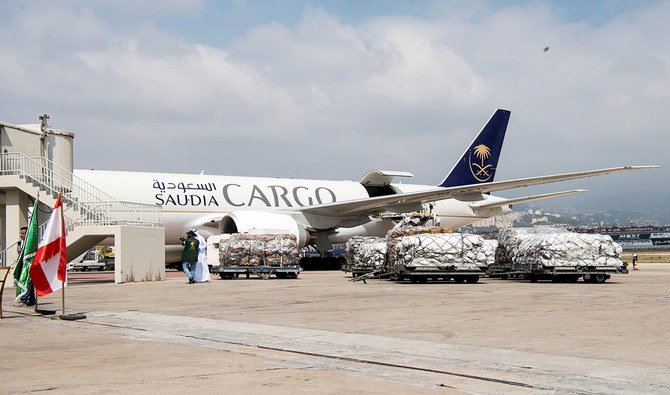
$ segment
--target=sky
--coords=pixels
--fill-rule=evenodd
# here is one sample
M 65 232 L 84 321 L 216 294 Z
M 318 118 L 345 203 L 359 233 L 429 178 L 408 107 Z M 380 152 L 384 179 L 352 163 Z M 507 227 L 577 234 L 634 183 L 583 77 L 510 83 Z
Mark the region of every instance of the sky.
M 499 193 L 508 197 L 577 188 L 589 189 L 590 193 L 555 200 L 561 204 L 589 202 L 605 206 L 626 201 L 665 206 L 670 197 L 670 135 L 670 44 L 669 35 L 670 1 L 417 1 L 385 0 L 360 2 L 328 1 L 88 0 L 30 1 L 0 0 L 0 120 L 15 124 L 38 123 L 38 114 L 49 113 L 51 127 L 74 132 L 74 168 L 350 180 L 357 180 L 372 169 L 408 171 L 415 175 L 411 182 L 432 185 L 439 183 L 494 111 L 499 107 L 513 111 L 495 179 L 500 180 L 624 165 L 661 165 L 659 170 L 622 174 Z

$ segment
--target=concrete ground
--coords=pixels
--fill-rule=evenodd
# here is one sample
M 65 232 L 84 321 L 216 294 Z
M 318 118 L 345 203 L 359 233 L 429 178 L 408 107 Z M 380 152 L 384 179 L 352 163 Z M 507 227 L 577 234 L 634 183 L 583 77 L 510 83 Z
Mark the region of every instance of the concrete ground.
M 30 308 L 11 306 L 11 289 L 6 292 L 0 329 L 4 341 L 0 393 L 40 392 L 85 394 L 114 392 L 161 393 L 344 393 L 670 393 L 670 264 L 640 264 L 641 271 L 615 276 L 605 284 L 530 282 L 484 279 L 477 284 L 434 283 L 424 284 L 396 283 L 384 280 L 351 283 L 343 272 L 305 272 L 297 280 L 253 279 L 221 280 L 215 276 L 211 283 L 189 285 L 180 275 L 163 282 L 114 285 L 108 282 L 73 282 L 66 290 L 66 310 L 87 314 L 86 320 L 66 321 L 33 315 Z M 43 308 L 60 308 L 60 293 L 40 299 Z

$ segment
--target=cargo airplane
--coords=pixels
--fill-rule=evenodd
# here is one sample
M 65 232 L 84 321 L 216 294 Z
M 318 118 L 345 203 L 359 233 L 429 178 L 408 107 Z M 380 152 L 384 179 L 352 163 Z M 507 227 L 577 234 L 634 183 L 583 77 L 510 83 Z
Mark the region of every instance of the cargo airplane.
M 658 166 L 627 166 L 501 181 L 493 181 L 496 171 L 511 111 L 499 109 L 493 115 L 446 176 L 437 186 L 395 183 L 393 179 L 413 176 L 406 172 L 376 170 L 368 172 L 360 181 L 337 181 L 182 174 L 85 170 L 75 170 L 75 175 L 96 186 L 119 200 L 158 205 L 162 207 L 162 219 L 165 230 L 167 251 L 166 262 L 173 262 L 180 243 L 179 239 L 188 229 L 197 228 L 203 236 L 240 232 L 261 233 L 290 233 L 296 236 L 301 247 L 310 244 L 323 251 L 356 235 L 384 236 L 396 223 L 399 214 L 430 209 L 442 226 L 458 227 L 491 217 L 511 212 L 513 205 L 583 192 L 579 189 L 513 198 L 496 197 L 489 193 L 497 191 L 613 173 L 653 168 Z

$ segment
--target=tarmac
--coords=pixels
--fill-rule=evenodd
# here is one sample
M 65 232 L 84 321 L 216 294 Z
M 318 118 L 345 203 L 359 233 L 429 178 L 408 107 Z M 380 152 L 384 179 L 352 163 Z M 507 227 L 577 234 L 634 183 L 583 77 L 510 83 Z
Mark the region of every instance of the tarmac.
M 475 284 L 435 283 L 415 284 L 378 280 L 354 283 L 343 271 L 303 272 L 298 279 L 250 279 L 222 280 L 215 276 L 210 283 L 189 284 L 177 273 L 163 282 L 116 284 L 95 279 L 70 284 L 66 289 L 66 313 L 84 313 L 87 318 L 73 322 L 35 314 L 30 307 L 12 307 L 12 289 L 6 289 L 0 331 L 3 340 L 0 394 L 39 392 L 78 394 L 113 393 L 317 393 L 340 394 L 581 393 L 670 393 L 670 264 L 640 264 L 640 271 L 614 276 L 604 284 L 513 281 L 486 278 Z M 40 299 L 40 308 L 61 309 L 60 292 Z

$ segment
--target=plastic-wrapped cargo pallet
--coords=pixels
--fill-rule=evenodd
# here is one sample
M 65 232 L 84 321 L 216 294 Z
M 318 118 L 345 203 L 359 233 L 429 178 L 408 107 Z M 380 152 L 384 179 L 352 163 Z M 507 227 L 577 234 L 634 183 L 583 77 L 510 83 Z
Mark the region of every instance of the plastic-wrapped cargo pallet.
M 624 264 L 620 258 L 622 250 L 621 246 L 613 241 L 610 236 L 598 234 L 585 234 L 564 232 L 566 233 L 547 233 L 533 235 L 524 239 L 519 245 L 516 255 L 516 264 L 525 265 L 539 264 L 545 267 L 570 266 L 620 267 Z
M 355 236 L 348 240 L 346 244 L 346 251 L 347 255 L 346 260 L 346 270 L 354 272 L 360 270 L 377 270 L 384 267 L 386 255 L 386 238 L 362 236 Z
M 498 245 L 498 241 L 496 240 L 484 239 L 484 245 L 483 243 L 484 252 L 486 256 L 486 262 L 489 266 L 495 263 L 495 256 Z
M 507 265 L 515 262 L 521 242 L 532 235 L 550 233 L 565 233 L 568 231 L 564 228 L 556 227 L 538 226 L 540 227 L 531 227 L 505 228 L 500 230 L 498 238 L 498 246 L 495 258 L 496 265 Z
M 427 266 L 438 267 L 454 266 L 454 270 L 478 270 L 482 266 L 487 266 L 487 257 L 485 251 L 483 238 L 477 235 L 454 233 L 448 234 L 422 234 L 403 237 L 401 241 L 395 245 L 396 266 L 413 267 Z
M 496 265 L 507 265 L 513 270 L 526 270 L 538 265 L 549 267 L 566 266 L 598 266 L 619 267 L 623 265 L 620 256 L 622 250 L 620 246 L 612 240 L 610 236 L 595 234 L 581 234 L 569 232 L 565 228 L 537 227 L 535 228 L 509 228 L 501 230 L 499 237 L 499 246 L 496 257 Z
M 354 267 L 360 266 L 360 258 L 359 251 L 361 246 L 366 243 L 373 240 L 377 240 L 377 237 L 371 236 L 354 236 L 349 239 L 345 244 L 346 258 L 346 262 L 343 266 L 343 270 L 350 271 Z
M 487 255 L 484 240 L 481 236 L 468 234 L 452 233 L 454 229 L 435 227 L 430 228 L 410 227 L 390 231 L 387 237 L 389 247 L 388 252 L 388 268 L 396 271 L 403 270 L 408 267 L 453 267 L 453 270 L 479 270 L 483 266 L 487 266 Z M 492 257 L 494 253 L 492 249 L 488 255 Z
M 397 255 L 395 252 L 395 246 L 400 243 L 403 237 L 424 234 L 446 234 L 455 232 L 453 228 L 445 227 L 432 227 L 410 226 L 406 226 L 395 229 L 391 229 L 386 235 L 387 249 L 387 256 L 386 265 L 387 271 L 393 271 L 396 263 Z
M 244 266 L 257 266 L 261 265 L 274 266 L 283 266 L 298 265 L 300 258 L 295 235 L 289 234 L 234 234 L 230 239 L 225 242 L 220 243 L 219 254 L 221 264 L 225 266 L 235 265 Z

